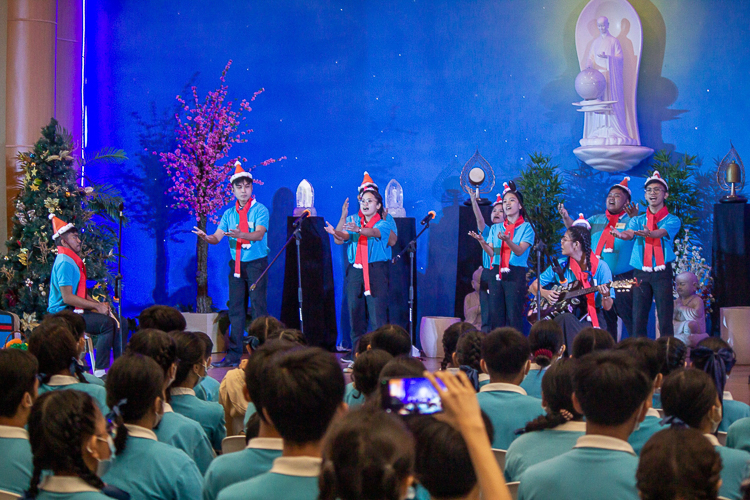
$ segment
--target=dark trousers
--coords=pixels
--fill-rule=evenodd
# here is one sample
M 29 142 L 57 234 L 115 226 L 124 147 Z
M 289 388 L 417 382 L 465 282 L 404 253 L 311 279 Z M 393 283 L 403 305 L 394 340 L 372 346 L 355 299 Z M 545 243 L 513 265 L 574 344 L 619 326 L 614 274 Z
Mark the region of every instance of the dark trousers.
M 91 337 L 95 347 L 95 369 L 98 370 L 108 369 L 110 365 L 110 351 L 112 351 L 114 359 L 117 359 L 122 353 L 124 345 L 127 343 L 127 326 L 121 323 L 121 328 L 117 328 L 117 323 L 112 317 L 93 311 L 86 310 L 82 314 L 86 327 L 85 332 Z
M 576 335 L 585 328 L 591 327 L 594 325 L 588 320 L 582 321 L 575 315 L 573 313 L 566 312 L 555 317 L 553 321 L 559 325 L 563 332 L 563 337 L 568 355 L 572 355 L 573 343 Z M 600 308 L 597 312 L 600 328 L 605 325 L 604 311 Z
M 487 333 L 491 330 L 490 325 L 490 311 L 489 288 L 489 283 L 490 279 L 495 279 L 492 271 L 484 268 L 481 274 L 479 294 L 481 318 L 482 324 L 481 331 Z
M 629 336 L 633 336 L 633 291 L 626 292 L 617 292 L 615 296 L 613 308 L 608 311 L 603 311 L 604 318 L 606 321 L 606 329 L 612 336 L 617 343 L 617 327 L 618 317 L 623 320 L 623 325 Z M 632 279 L 634 271 L 632 270 L 613 277 L 613 281 L 626 280 Z
M 510 272 L 502 274 L 502 280 L 496 279 L 498 267 L 494 269 L 489 280 L 489 316 L 490 330 L 500 327 L 510 326 L 523 333 L 524 309 L 527 293 L 526 275 L 527 267 L 510 266 Z
M 649 312 L 651 308 L 652 300 L 656 303 L 656 314 L 658 319 L 661 336 L 674 336 L 673 319 L 674 300 L 673 295 L 673 269 L 671 263 L 667 263 L 665 271 L 647 272 L 635 269 L 634 276 L 640 282 L 638 287 L 633 288 L 633 329 L 632 336 L 646 336 Z
M 368 331 L 372 331 L 388 323 L 388 295 L 390 262 L 376 262 L 369 264 L 370 290 L 372 295 L 365 295 L 363 270 L 356 268 L 351 264 L 347 267 L 345 288 L 350 322 L 350 334 L 352 350 L 356 353 L 359 339 Z
M 252 312 L 252 319 L 267 315 L 267 288 L 268 278 L 267 273 L 259 282 L 255 289 L 251 291 L 250 287 L 258 278 L 267 266 L 267 256 L 253 261 L 240 262 L 240 278 L 234 277 L 235 261 L 230 261 L 228 314 L 230 322 L 230 331 L 227 352 L 227 359 L 232 362 L 239 362 L 243 352 L 243 340 L 246 324 L 246 318 L 249 298 Z

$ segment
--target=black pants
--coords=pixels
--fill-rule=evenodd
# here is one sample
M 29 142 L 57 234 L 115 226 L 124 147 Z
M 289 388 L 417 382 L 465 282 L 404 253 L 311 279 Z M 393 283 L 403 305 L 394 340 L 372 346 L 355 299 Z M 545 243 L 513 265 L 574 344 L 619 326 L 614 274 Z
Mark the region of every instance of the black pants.
M 490 325 L 490 311 L 489 288 L 490 279 L 494 280 L 495 273 L 488 269 L 483 269 L 480 280 L 480 286 L 479 293 L 481 317 L 482 324 L 481 331 L 487 333 L 491 330 Z
M 575 314 L 567 312 L 554 317 L 554 321 L 562 328 L 567 354 L 572 356 L 573 343 L 576 335 L 585 328 L 592 327 L 593 325 L 589 320 L 581 321 Z M 605 325 L 603 309 L 597 309 L 597 315 L 599 322 L 600 328 Z
M 489 314 L 490 330 L 500 327 L 510 326 L 523 333 L 524 309 L 527 294 L 526 267 L 510 266 L 510 272 L 502 274 L 502 280 L 496 280 L 498 268 L 494 268 L 489 283 Z
M 115 360 L 122 354 L 123 348 L 127 342 L 127 325 L 123 325 L 121 320 L 121 327 L 117 328 L 117 323 L 112 317 L 93 311 L 86 310 L 82 314 L 86 327 L 85 331 L 91 337 L 95 347 L 95 370 L 101 370 L 108 369 L 110 365 L 110 350 Z
M 623 325 L 629 336 L 633 334 L 633 291 L 627 292 L 617 292 L 615 296 L 613 308 L 608 311 L 603 311 L 604 318 L 606 321 L 606 328 L 617 343 L 617 323 L 618 317 L 623 320 Z M 633 278 L 634 271 L 632 270 L 613 277 L 613 281 L 628 280 Z
M 673 269 L 671 263 L 667 263 L 664 271 L 647 272 L 635 269 L 634 276 L 639 282 L 639 286 L 633 289 L 633 329 L 632 336 L 646 336 L 649 313 L 653 299 L 656 305 L 656 314 L 658 319 L 661 336 L 674 336 L 673 319 L 674 300 L 673 295 Z
M 235 263 L 234 259 L 230 261 L 228 314 L 230 322 L 229 344 L 227 350 L 227 359 L 232 362 L 239 362 L 243 352 L 243 340 L 246 324 L 246 318 L 249 298 L 252 311 L 252 319 L 267 315 L 267 288 L 268 278 L 267 274 L 261 279 L 255 289 L 250 292 L 250 287 L 258 278 L 267 266 L 267 256 L 253 261 L 240 262 L 240 278 L 234 277 Z
M 345 285 L 350 324 L 350 334 L 352 350 L 356 353 L 359 339 L 368 331 L 372 331 L 388 323 L 388 295 L 390 262 L 375 262 L 369 264 L 370 295 L 365 295 L 363 270 L 356 268 L 351 264 L 347 267 Z

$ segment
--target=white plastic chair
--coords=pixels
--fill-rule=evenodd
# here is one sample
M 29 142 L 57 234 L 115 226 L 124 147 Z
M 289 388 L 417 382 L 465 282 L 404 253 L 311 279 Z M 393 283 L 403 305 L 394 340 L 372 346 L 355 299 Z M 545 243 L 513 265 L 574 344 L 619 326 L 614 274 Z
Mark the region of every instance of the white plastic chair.
M 3 490 L 0 490 L 0 500 L 16 500 L 20 498 L 21 498 L 21 496 L 17 494 Z
M 232 436 L 224 438 L 222 442 L 222 453 L 226 454 L 240 451 L 246 448 L 245 435 L 239 435 L 237 436 Z
M 515 482 L 511 482 L 507 483 L 507 486 L 510 492 L 510 493 L 512 500 L 517 500 L 518 496 L 518 489 L 520 484 L 521 483 L 517 481 Z
M 505 461 L 507 451 L 506 450 L 496 449 L 492 449 L 501 471 L 501 473 L 504 473 Z
M 726 446 L 727 434 L 727 432 L 725 432 L 719 431 L 717 434 L 717 438 L 719 442 L 722 446 Z

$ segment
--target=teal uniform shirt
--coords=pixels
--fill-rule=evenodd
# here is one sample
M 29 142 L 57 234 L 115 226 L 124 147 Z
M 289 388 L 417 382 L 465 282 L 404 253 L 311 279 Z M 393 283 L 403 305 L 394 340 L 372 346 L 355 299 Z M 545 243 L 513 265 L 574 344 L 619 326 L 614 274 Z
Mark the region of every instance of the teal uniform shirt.
M 349 382 L 346 387 L 344 398 L 344 402 L 346 402 L 350 409 L 355 407 L 360 406 L 364 403 L 365 399 L 363 394 L 354 387 L 353 383 Z
M 638 458 L 628 443 L 615 438 L 599 435 L 586 435 L 579 438 L 573 450 L 529 468 L 521 475 L 517 500 L 640 500 L 636 485 L 636 472 L 638 465 Z
M 252 204 L 247 213 L 248 225 L 248 232 L 252 233 L 262 226 L 268 229 L 269 219 L 269 211 L 264 205 L 253 200 Z M 269 252 L 267 241 L 268 232 L 266 231 L 262 239 L 258 241 L 251 241 L 248 248 L 242 248 L 240 258 L 242 262 L 247 262 L 259 259 L 267 256 Z M 225 233 L 233 229 L 239 229 L 239 215 L 236 210 L 236 201 L 230 208 L 225 211 L 217 227 Z M 229 237 L 229 251 L 231 260 L 235 260 L 237 239 Z
M 519 245 L 524 242 L 531 244 L 522 255 L 518 256 L 512 250 L 510 253 L 509 265 L 520 267 L 527 267 L 528 263 L 528 259 L 534 242 L 535 236 L 534 230 L 528 222 L 527 221 L 515 228 L 512 240 L 515 244 Z M 501 258 L 500 252 L 502 241 L 498 236 L 505 233 L 504 224 L 496 224 L 491 226 L 489 234 L 486 239 L 487 243 L 494 248 L 494 255 L 492 262 L 492 266 L 499 266 Z M 500 271 L 498 267 L 497 271 Z
M 480 389 L 486 385 L 490 383 L 490 378 L 488 374 L 484 373 L 479 373 L 478 376 L 478 380 Z
M 204 401 L 219 402 L 219 396 L 220 382 L 212 377 L 206 376 L 194 387 L 195 396 Z
M 385 220 L 381 219 L 373 227 L 381 232 L 381 238 L 367 237 L 368 249 L 368 263 L 376 262 L 389 261 L 392 257 L 391 247 L 387 246 L 391 230 L 397 235 L 397 231 L 395 221 L 389 214 Z M 345 242 L 349 264 L 355 264 L 359 234 L 348 230 L 349 239 Z M 346 222 L 353 222 L 360 225 L 360 217 L 357 215 L 347 217 Z
M 713 434 L 705 434 L 705 436 L 712 444 L 721 457 L 722 465 L 721 475 L 722 484 L 720 488 L 718 496 L 732 500 L 740 500 L 742 496 L 740 489 L 741 484 L 747 475 L 748 467 L 750 463 L 750 455 L 747 451 L 734 449 L 720 445 L 718 440 Z
M 83 374 L 85 379 L 86 379 L 89 384 L 98 385 L 100 386 L 105 387 L 105 384 L 103 380 L 99 378 L 88 372 L 84 372 Z
M 250 402 L 249 402 L 244 416 L 243 423 L 243 427 L 247 428 L 247 424 L 251 417 L 257 412 L 254 403 Z
M 629 436 L 628 441 L 633 448 L 636 454 L 639 455 L 642 449 L 651 436 L 664 428 L 661 424 L 661 418 L 656 410 L 650 408 L 643 422 L 640 423 L 639 429 L 635 431 Z
M 102 478 L 104 482 L 130 493 L 132 500 L 200 500 L 203 483 L 201 475 L 194 461 L 181 450 L 160 442 L 152 431 L 142 427 L 126 424 L 129 433 L 125 449 L 115 457 L 109 470 Z
M 632 268 L 630 262 L 634 240 L 627 241 L 614 237 L 613 248 L 611 252 L 607 252 L 603 249 L 601 255 L 597 255 L 606 262 L 614 275 L 618 275 L 630 271 Z M 608 220 L 605 214 L 597 214 L 587 219 L 591 227 L 591 250 L 596 252 L 597 247 L 604 230 L 608 224 Z M 614 228 L 619 231 L 625 231 L 631 218 L 623 211 Z
M 532 363 L 530 370 L 520 385 L 526 392 L 530 396 L 540 399 L 542 398 L 542 387 L 541 387 L 543 375 L 548 367 L 540 367 L 534 363 Z
M 588 279 L 591 286 L 606 284 L 612 281 L 612 272 L 606 262 L 600 259 L 595 273 L 591 276 L 589 275 Z M 557 273 L 553 271 L 552 266 L 549 266 L 546 270 L 541 273 L 540 280 L 541 286 L 545 287 L 550 284 L 560 284 L 560 279 Z M 559 264 L 564 270 L 564 277 L 567 282 L 571 283 L 576 280 L 574 273 L 567 264 L 569 259 L 566 257 L 559 259 Z M 601 309 L 601 295 L 597 290 L 594 294 L 596 307 Z M 610 293 L 611 298 L 615 296 L 615 290 L 611 288 Z M 585 302 L 585 298 L 582 297 L 582 302 Z M 587 272 L 584 274 L 591 274 Z
M 153 430 L 160 442 L 168 444 L 183 451 L 194 460 L 201 474 L 205 473 L 215 456 L 212 446 L 200 423 L 174 411 L 170 404 L 164 403 L 164 413 L 158 427 Z
M 73 476 L 47 476 L 42 482 L 36 500 L 112 500 L 112 498 L 106 495 L 100 490 L 90 485 L 80 478 Z
M 5 457 L 0 462 L 0 490 L 2 490 L 21 495 L 28 489 L 33 471 L 33 458 L 30 446 L 28 433 L 24 428 L 0 425 L 0 456 Z
M 661 397 L 660 392 L 654 392 L 653 396 L 652 397 L 652 408 L 657 409 L 662 409 Z
M 724 398 L 723 403 L 723 417 L 718 429 L 718 431 L 727 432 L 730 426 L 737 421 L 744 418 L 750 417 L 750 406 L 742 402 Z
M 662 247 L 664 255 L 664 260 L 665 264 L 675 260 L 674 247 L 674 240 L 681 226 L 681 222 L 679 218 L 669 213 L 666 217 L 657 223 L 657 227 L 666 230 L 668 235 L 661 238 Z M 634 242 L 631 253 L 630 266 L 635 269 L 640 270 L 643 268 L 643 259 L 645 248 L 645 239 L 640 236 L 635 236 L 632 241 Z M 641 230 L 646 228 L 647 222 L 647 216 L 645 213 L 630 219 L 627 228 L 629 230 Z M 655 258 L 653 261 L 655 266 Z
M 727 433 L 726 446 L 730 448 L 742 450 L 750 452 L 750 416 L 736 421 L 729 426 Z
M 53 314 L 61 311 L 67 307 L 63 300 L 60 287 L 65 286 L 71 286 L 75 294 L 80 280 L 80 272 L 77 265 L 70 256 L 62 254 L 58 254 L 55 259 L 51 272 L 49 298 L 47 312 Z
M 411 486 L 407 494 L 407 500 L 430 500 L 431 496 L 424 486 L 418 483 L 415 483 L 415 486 Z
M 108 414 L 110 410 L 106 404 L 106 391 L 104 387 L 99 385 L 81 382 L 75 377 L 67 375 L 53 375 L 47 383 L 39 386 L 38 393 L 40 395 L 53 390 L 76 390 L 87 393 L 93 397 L 103 415 Z
M 487 252 L 482 249 L 482 255 L 483 261 L 482 268 L 489 270 L 492 268 L 492 258 Z M 490 231 L 492 224 L 485 224 L 485 227 L 481 234 L 482 238 L 491 246 L 493 246 L 489 239 Z
M 319 496 L 318 478 L 320 471 L 322 459 L 315 457 L 282 457 L 274 460 L 273 465 L 270 471 L 259 475 L 249 480 L 238 483 L 226 488 L 219 493 L 218 500 L 317 500 Z
M 585 422 L 571 421 L 546 430 L 528 432 L 516 438 L 507 450 L 504 473 L 508 482 L 519 481 L 520 477 L 529 467 L 558 456 L 572 450 L 576 443 L 578 438 L 585 434 L 586 427 Z
M 480 392 L 477 396 L 481 409 L 487 414 L 493 425 L 495 433 L 491 448 L 506 450 L 517 437 L 515 431 L 526 426 L 529 421 L 533 420 L 544 413 L 540 399 L 529 397 L 522 388 L 513 384 L 501 383 L 490 383 L 480 388 Z
M 171 399 L 170 403 L 174 411 L 194 420 L 200 423 L 206 433 L 211 444 L 215 450 L 220 451 L 221 449 L 222 440 L 226 437 L 226 430 L 224 409 L 220 404 L 201 400 L 196 397 L 193 389 L 181 388 L 171 388 Z
M 281 438 L 253 438 L 248 443 L 247 447 L 241 451 L 220 456 L 210 466 L 204 477 L 203 500 L 216 500 L 222 490 L 234 484 L 246 481 L 270 470 L 274 460 L 281 456 L 283 445 Z

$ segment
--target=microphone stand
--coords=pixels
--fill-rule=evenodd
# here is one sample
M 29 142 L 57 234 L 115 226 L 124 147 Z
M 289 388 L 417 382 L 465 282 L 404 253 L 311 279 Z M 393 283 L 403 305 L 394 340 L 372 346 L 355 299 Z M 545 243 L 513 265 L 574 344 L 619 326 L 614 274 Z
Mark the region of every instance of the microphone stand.
M 537 321 L 541 321 L 541 265 L 542 255 L 546 256 L 552 263 L 554 271 L 561 275 L 561 270 L 558 272 L 559 266 L 557 260 L 549 255 L 547 245 L 542 240 L 537 237 L 534 244 L 533 249 L 536 255 L 537 290 L 535 294 L 537 307 Z M 535 225 L 531 219 L 526 221 L 530 224 L 536 235 L 538 235 Z M 538 206 L 535 209 L 535 213 L 537 217 L 541 217 L 541 212 Z
M 300 324 L 300 330 L 304 335 L 303 304 L 301 269 L 300 249 L 301 239 L 301 228 L 302 222 L 309 216 L 309 212 L 299 217 L 293 224 L 293 231 L 281 248 L 254 283 L 250 287 L 250 291 L 254 291 L 260 281 L 268 272 L 273 265 L 291 242 L 294 238 L 296 242 L 297 277 L 298 285 L 297 295 L 298 297 L 298 308 Z
M 428 220 L 425 224 L 424 228 L 419 232 L 397 256 L 392 259 L 392 264 L 395 264 L 408 250 L 410 258 L 410 276 L 409 299 L 409 333 L 412 345 L 415 345 L 414 326 L 414 269 L 415 261 L 416 243 L 420 236 L 429 228 L 431 220 Z
M 122 321 L 122 271 L 121 267 L 122 259 L 122 233 L 124 214 L 123 216 L 124 208 L 124 203 L 120 203 L 118 208 L 119 210 L 118 247 L 118 253 L 117 274 L 115 277 L 115 299 L 117 303 L 117 311 L 119 320 Z

